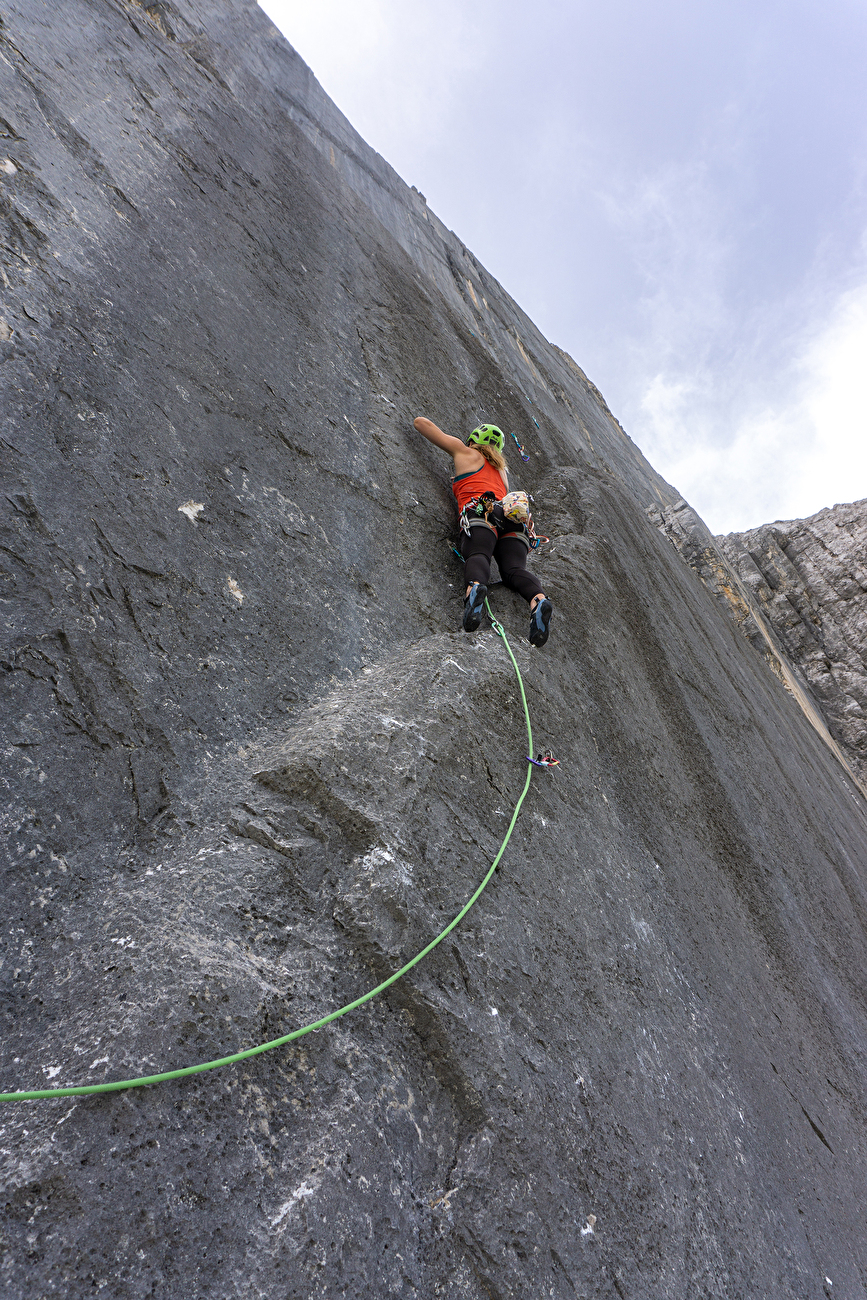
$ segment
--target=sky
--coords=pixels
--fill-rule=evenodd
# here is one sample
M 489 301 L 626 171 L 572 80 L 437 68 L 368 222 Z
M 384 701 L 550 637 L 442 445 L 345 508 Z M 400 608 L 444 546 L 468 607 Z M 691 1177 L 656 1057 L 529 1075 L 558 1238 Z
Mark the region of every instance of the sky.
M 533 5 L 487 0 L 266 0 L 265 9 L 356 129 L 426 200 L 552 341 L 569 352 L 600 389 L 624 427 L 659 472 L 677 487 L 716 534 L 809 515 L 824 507 L 867 497 L 867 0 L 536 0 Z

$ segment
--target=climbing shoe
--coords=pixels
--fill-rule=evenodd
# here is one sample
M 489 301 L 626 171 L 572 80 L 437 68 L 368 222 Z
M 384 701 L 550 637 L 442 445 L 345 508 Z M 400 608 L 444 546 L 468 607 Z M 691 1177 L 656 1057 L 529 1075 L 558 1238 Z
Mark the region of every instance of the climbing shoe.
M 547 641 L 549 634 L 549 625 L 553 609 L 551 601 L 545 598 L 538 602 L 531 614 L 529 637 L 530 643 L 540 649 Z
M 487 587 L 483 584 L 474 582 L 465 601 L 462 622 L 463 629 L 468 633 L 476 630 L 479 626 L 484 605 L 487 595 Z

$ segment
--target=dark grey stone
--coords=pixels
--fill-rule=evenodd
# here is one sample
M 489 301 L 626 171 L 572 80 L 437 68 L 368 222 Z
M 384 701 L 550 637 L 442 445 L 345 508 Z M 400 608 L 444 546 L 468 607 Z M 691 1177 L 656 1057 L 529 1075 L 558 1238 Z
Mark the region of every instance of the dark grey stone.
M 464 637 L 447 463 L 411 430 L 419 412 L 460 433 L 486 415 L 516 432 L 532 453 L 517 475 L 553 543 L 537 564 L 556 611 L 547 647 L 528 648 L 526 606 L 499 586 L 491 594 L 524 674 L 537 747 L 552 747 L 562 767 L 536 775 L 509 849 L 485 894 L 459 929 L 385 996 L 294 1046 L 182 1082 L 92 1098 L 5 1105 L 0 1113 L 5 1296 L 467 1297 L 856 1297 L 865 1288 L 865 802 L 762 648 L 727 617 L 739 581 L 699 522 L 679 525 L 691 567 L 662 534 L 688 508 L 639 455 L 580 368 L 549 344 L 416 193 L 361 141 L 254 4 L 70 1 L 61 12 L 33 3 L 7 5 L 1 26 L 3 260 L 3 677 L 4 813 L 1 1084 L 8 1089 L 118 1078 L 207 1060 L 278 1036 L 360 995 L 427 944 L 475 890 L 500 842 L 526 773 L 526 736 L 511 663 L 492 630 Z

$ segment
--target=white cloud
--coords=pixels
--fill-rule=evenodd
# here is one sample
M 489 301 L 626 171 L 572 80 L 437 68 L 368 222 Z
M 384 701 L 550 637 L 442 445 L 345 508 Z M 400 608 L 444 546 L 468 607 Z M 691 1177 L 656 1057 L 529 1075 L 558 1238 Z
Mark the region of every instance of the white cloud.
M 387 21 L 388 0 L 368 0 L 362 5 L 345 0 L 325 0 L 315 5 L 306 0 L 266 0 L 262 7 L 314 70 L 324 63 L 335 78 L 351 77 L 370 67 L 370 60 L 379 58 L 392 39 Z
M 867 497 L 867 287 L 862 244 L 860 285 L 842 291 L 826 278 L 820 248 L 811 266 L 777 295 L 748 291 L 742 248 L 728 235 L 733 219 L 705 162 L 699 158 L 613 183 L 600 197 L 612 225 L 622 231 L 643 286 L 632 325 L 630 346 L 619 346 L 619 368 L 608 375 L 595 375 L 629 431 L 656 468 L 686 497 L 716 533 L 748 528 L 777 519 L 804 517 L 828 505 Z M 737 114 L 732 113 L 728 153 L 738 153 Z
M 833 504 L 867 497 L 867 282 L 841 296 L 821 324 L 802 340 L 784 373 L 788 383 L 778 386 L 778 400 L 761 402 L 717 388 L 717 402 L 731 413 L 731 428 L 721 437 L 713 396 L 695 379 L 660 372 L 647 384 L 641 404 L 642 444 L 660 471 L 678 487 L 716 533 L 746 528 L 777 519 L 804 517 Z

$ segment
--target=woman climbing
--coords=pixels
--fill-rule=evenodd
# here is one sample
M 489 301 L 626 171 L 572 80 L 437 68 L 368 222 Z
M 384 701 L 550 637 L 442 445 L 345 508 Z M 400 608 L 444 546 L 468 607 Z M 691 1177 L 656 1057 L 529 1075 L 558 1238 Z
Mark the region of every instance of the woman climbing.
M 504 438 L 503 432 L 493 425 L 483 425 L 473 430 L 466 443 L 445 433 L 430 420 L 418 416 L 413 425 L 420 434 L 452 455 L 455 471 L 452 484 L 462 522 L 461 551 L 465 561 L 467 584 L 462 624 L 465 631 L 472 632 L 479 626 L 489 583 L 491 558 L 496 559 L 504 584 L 519 593 L 531 606 L 529 642 L 537 647 L 543 646 L 548 639 L 552 605 L 543 592 L 538 578 L 527 569 L 526 564 L 531 538 L 527 524 L 506 515 L 502 502 L 509 492 L 506 463 L 502 453 Z

